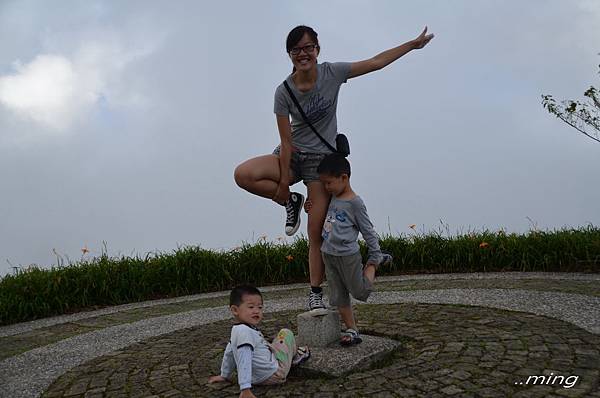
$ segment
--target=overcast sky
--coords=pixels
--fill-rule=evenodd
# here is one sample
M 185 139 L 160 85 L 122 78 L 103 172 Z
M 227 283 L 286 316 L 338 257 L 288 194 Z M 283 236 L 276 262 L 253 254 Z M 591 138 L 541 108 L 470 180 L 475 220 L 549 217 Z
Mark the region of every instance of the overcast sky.
M 409 224 L 417 224 L 419 231 L 447 230 L 452 233 L 504 228 L 508 232 L 600 225 L 599 145 L 569 127 L 542 109 L 541 94 L 552 94 L 558 99 L 578 99 L 591 84 L 598 86 L 600 2 L 596 1 L 375 1 L 47 1 L 1 0 L 0 15 L 0 275 L 11 271 L 11 266 L 56 265 L 55 251 L 65 259 L 80 260 L 84 246 L 91 251 L 85 257 L 101 255 L 105 243 L 110 255 L 145 255 L 150 252 L 169 252 L 185 244 L 227 250 L 265 235 L 273 242 L 284 235 L 284 208 L 238 189 L 232 178 L 234 167 L 247 158 L 268 153 L 279 143 L 272 103 L 275 88 L 290 72 L 292 66 L 284 50 L 287 33 L 297 24 L 306 24 L 318 31 L 321 47 L 319 61 L 360 61 L 417 36 L 426 24 L 436 38 L 424 49 L 412 52 L 383 70 L 351 80 L 342 86 L 338 107 L 338 127 L 351 139 L 352 186 L 363 198 L 379 233 L 407 234 Z

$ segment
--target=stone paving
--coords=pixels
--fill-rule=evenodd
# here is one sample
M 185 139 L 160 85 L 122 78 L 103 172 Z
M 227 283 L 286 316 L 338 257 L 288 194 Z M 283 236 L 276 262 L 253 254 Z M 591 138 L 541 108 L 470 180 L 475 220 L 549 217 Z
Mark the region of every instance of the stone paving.
M 492 274 L 429 275 L 379 278 L 376 292 L 368 303 L 355 306 L 362 333 L 393 339 L 401 343 L 400 348 L 369 368 L 339 377 L 325 378 L 293 370 L 286 384 L 276 387 L 257 386 L 253 390 L 258 397 L 363 397 L 600 397 L 600 274 Z M 124 306 L 0 328 L 0 397 L 15 397 L 236 397 L 240 392 L 235 384 L 206 385 L 207 376 L 218 372 L 231 323 L 226 304 L 228 291 L 210 294 Z M 272 335 L 283 326 L 297 331 L 296 315 L 304 310 L 305 286 L 293 286 L 263 288 L 267 311 L 262 328 L 265 335 Z

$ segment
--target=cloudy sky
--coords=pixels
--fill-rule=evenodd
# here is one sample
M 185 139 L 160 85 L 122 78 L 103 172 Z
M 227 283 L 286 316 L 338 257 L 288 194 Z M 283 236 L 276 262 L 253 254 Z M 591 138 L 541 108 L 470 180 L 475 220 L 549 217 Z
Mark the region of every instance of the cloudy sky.
M 186 244 L 226 250 L 266 235 L 273 242 L 283 235 L 284 209 L 238 189 L 232 178 L 234 167 L 247 158 L 271 152 L 279 141 L 272 107 L 274 89 L 292 69 L 285 51 L 285 35 L 297 24 L 307 24 L 317 29 L 322 47 L 320 61 L 360 61 L 417 36 L 425 25 L 437 36 L 425 49 L 413 52 L 381 71 L 355 79 L 342 86 L 338 110 L 339 129 L 351 138 L 354 189 L 364 198 L 377 230 L 382 233 L 409 233 L 408 224 L 417 224 L 419 231 L 445 230 L 454 233 L 485 229 L 524 232 L 531 228 L 554 229 L 600 223 L 599 145 L 568 127 L 541 108 L 541 94 L 552 94 L 559 99 L 578 99 L 589 86 L 598 83 L 600 8 L 596 0 L 473 1 L 255 1 L 55 1 L 1 0 L 0 13 L 0 275 L 10 272 L 12 266 L 57 264 L 57 254 L 66 260 L 80 260 L 84 246 L 90 250 L 86 257 L 98 255 L 106 248 L 111 256 L 168 252 Z

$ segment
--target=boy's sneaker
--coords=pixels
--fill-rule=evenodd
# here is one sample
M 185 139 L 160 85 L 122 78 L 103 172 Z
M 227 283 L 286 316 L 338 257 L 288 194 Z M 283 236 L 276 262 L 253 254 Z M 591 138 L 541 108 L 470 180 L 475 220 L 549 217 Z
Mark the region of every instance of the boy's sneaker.
M 349 346 L 359 344 L 363 341 L 362 338 L 357 330 L 350 328 L 348 328 L 342 335 L 340 340 L 340 344 L 343 346 Z
M 308 346 L 302 346 L 298 347 L 296 352 L 292 360 L 292 366 L 297 366 L 309 359 L 311 355 L 310 351 Z
M 387 266 L 392 264 L 393 259 L 392 255 L 388 252 L 386 251 L 382 251 L 382 258 L 378 266 L 378 267 L 383 266 Z
M 304 203 L 304 197 L 302 194 L 295 192 L 291 192 L 288 200 L 285 205 L 287 215 L 286 219 L 285 230 L 286 235 L 291 236 L 297 231 L 300 225 L 300 215 L 302 207 Z
M 311 290 L 309 294 L 309 310 L 313 316 L 325 315 L 327 314 L 327 310 L 324 304 L 323 299 L 323 295 L 322 290 L 320 293 L 316 293 Z

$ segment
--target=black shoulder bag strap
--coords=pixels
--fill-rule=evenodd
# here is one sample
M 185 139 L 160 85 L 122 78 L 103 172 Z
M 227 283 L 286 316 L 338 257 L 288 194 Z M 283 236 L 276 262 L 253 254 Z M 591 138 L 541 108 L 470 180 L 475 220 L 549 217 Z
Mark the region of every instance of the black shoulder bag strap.
M 337 149 L 331 145 L 319 134 L 315 128 L 310 122 L 292 91 L 287 82 L 284 79 L 284 85 L 288 92 L 290 96 L 300 113 L 304 120 L 309 126 L 313 131 L 321 140 L 332 152 L 337 153 Z

